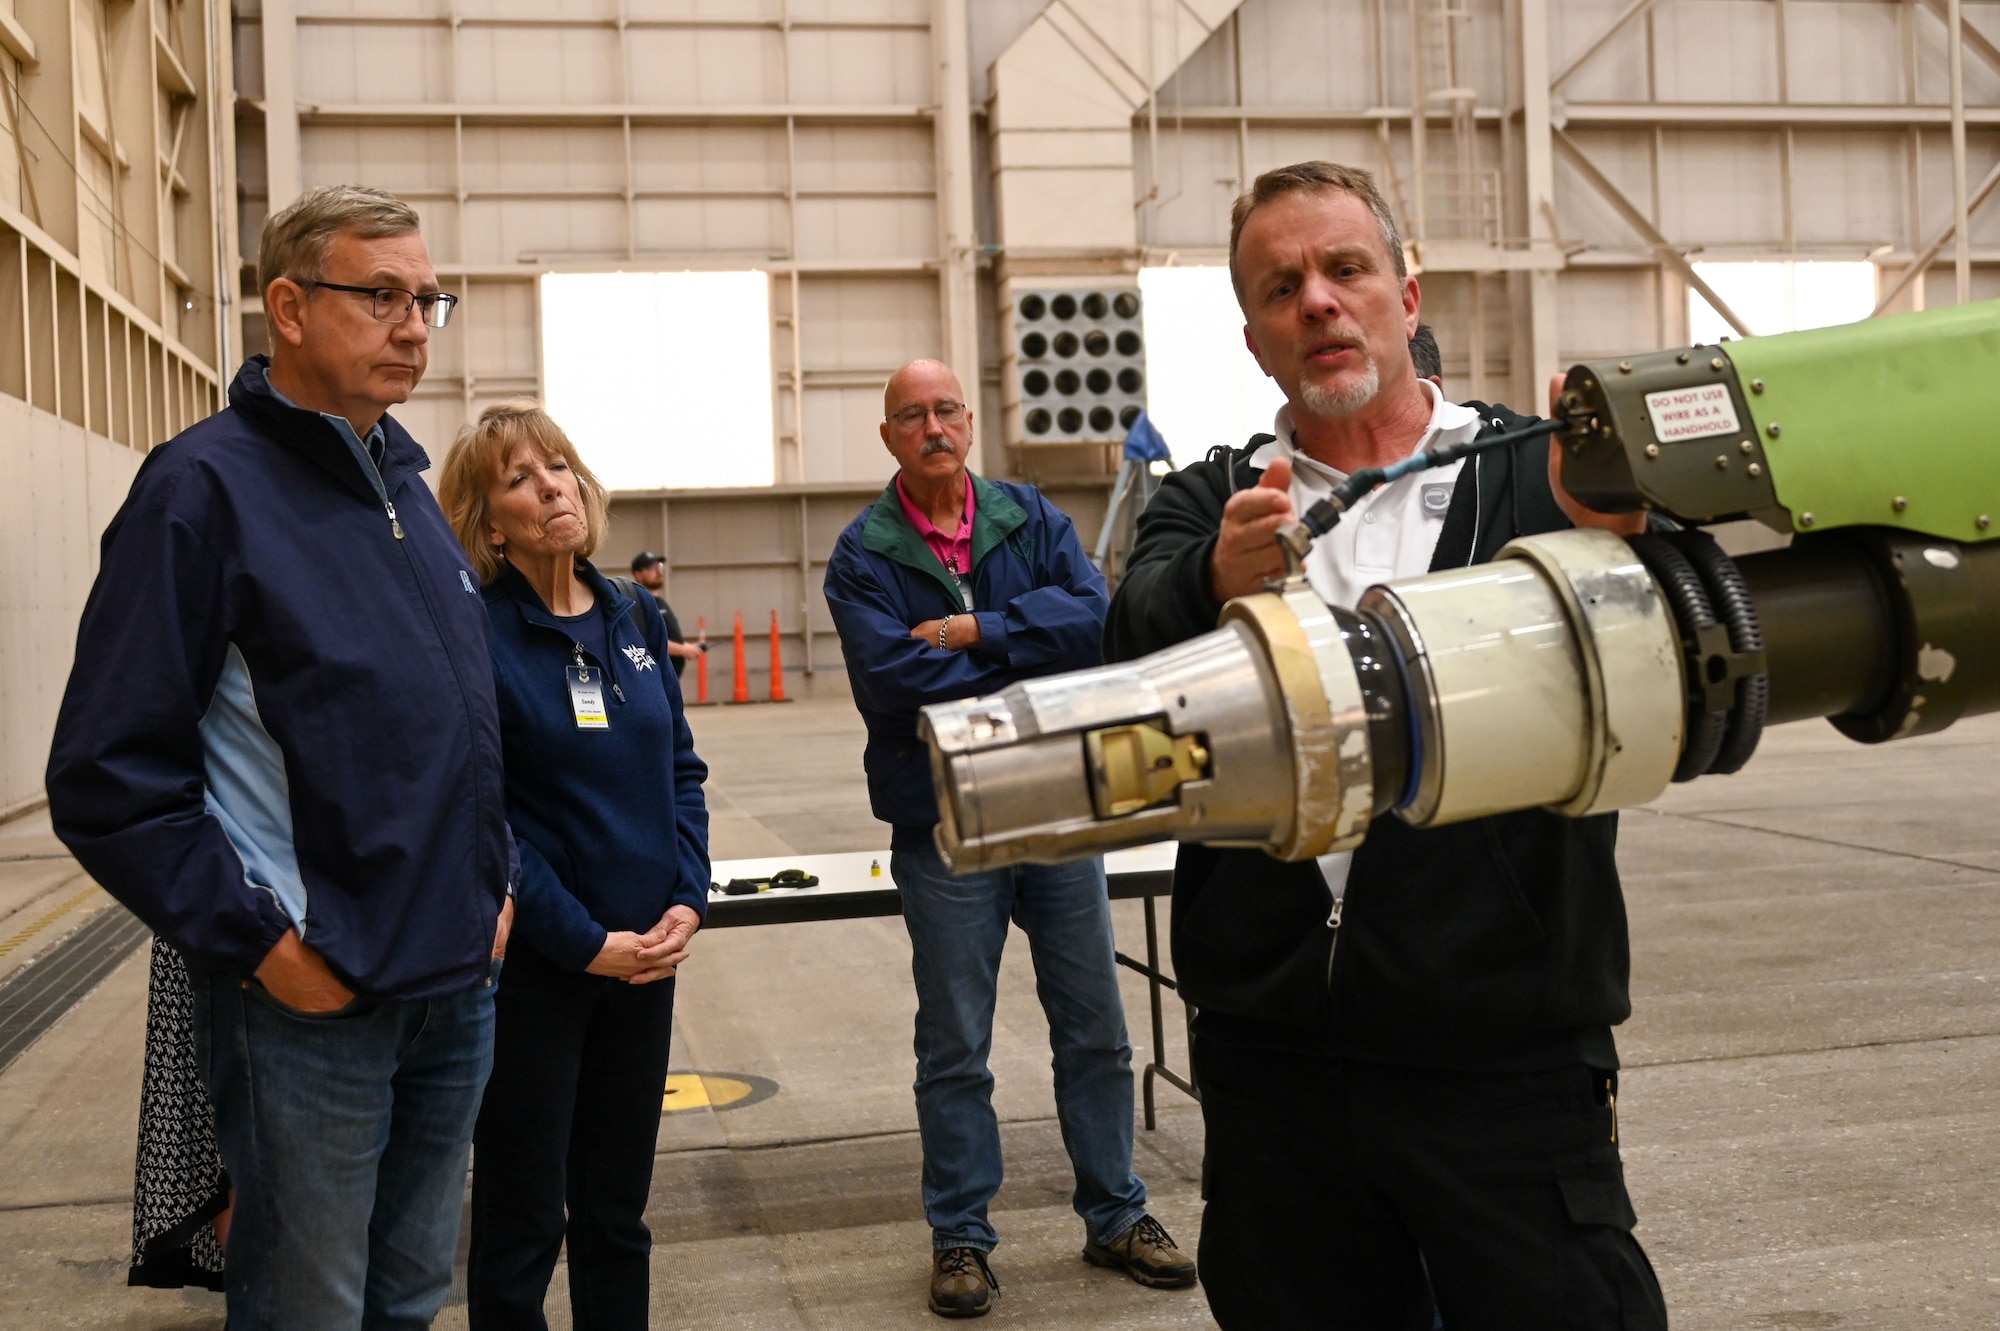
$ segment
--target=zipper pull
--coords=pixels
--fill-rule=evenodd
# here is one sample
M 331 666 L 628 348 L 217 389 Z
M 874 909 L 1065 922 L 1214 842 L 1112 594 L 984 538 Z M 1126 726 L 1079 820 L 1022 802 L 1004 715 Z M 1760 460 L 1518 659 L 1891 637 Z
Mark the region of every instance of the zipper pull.
M 1333 898 L 1326 926 L 1330 931 L 1337 931 L 1341 925 L 1344 897 L 1337 896 Z
M 395 539 L 400 540 L 404 539 L 404 532 L 397 517 L 393 504 L 385 500 L 384 507 L 391 524 L 392 533 Z
M 621 687 L 614 682 L 612 685 L 612 690 L 620 703 L 624 703 L 626 700 Z

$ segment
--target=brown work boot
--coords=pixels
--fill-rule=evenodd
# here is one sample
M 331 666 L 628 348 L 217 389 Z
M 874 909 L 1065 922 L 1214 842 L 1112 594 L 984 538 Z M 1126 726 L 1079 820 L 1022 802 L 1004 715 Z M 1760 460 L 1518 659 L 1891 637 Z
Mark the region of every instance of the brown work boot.
M 982 1316 L 989 1311 L 999 1290 L 999 1285 L 986 1260 L 986 1254 L 975 1248 L 962 1246 L 934 1251 L 929 1297 L 930 1310 L 942 1316 L 958 1318 Z
M 1125 1270 L 1136 1282 L 1153 1288 L 1176 1289 L 1195 1285 L 1197 1278 L 1196 1263 L 1176 1247 L 1171 1236 L 1155 1218 L 1146 1215 L 1106 1245 L 1087 1240 L 1082 1252 L 1085 1261 L 1096 1266 Z

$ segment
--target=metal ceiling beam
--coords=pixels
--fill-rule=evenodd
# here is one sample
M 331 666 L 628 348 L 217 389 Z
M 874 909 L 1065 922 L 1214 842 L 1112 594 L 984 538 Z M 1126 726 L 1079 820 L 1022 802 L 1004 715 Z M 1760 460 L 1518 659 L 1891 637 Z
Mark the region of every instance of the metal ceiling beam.
M 1949 104 L 1734 103 L 1600 102 L 1567 104 L 1563 116 L 1563 128 L 1738 127 L 1855 128 L 1948 127 L 1952 120 Z M 1968 107 L 1968 122 L 1977 125 L 2000 125 L 2000 106 Z
M 1654 225 L 1597 167 L 1566 132 L 1559 129 L 1552 131 L 1552 140 L 1558 152 L 1619 214 L 1624 221 L 1650 243 L 1661 260 L 1673 267 L 1740 336 L 1747 338 L 1755 335 L 1750 328 L 1694 269 L 1680 248 L 1671 243 Z
M 1973 25 L 1961 23 L 1961 29 L 1965 47 L 1978 55 L 1996 70 L 2000 70 L 2000 48 Z M 1925 4 L 1948 26 L 1950 22 L 1947 0 L 1924 0 Z
M 1929 267 L 1946 245 L 1959 235 L 1958 221 L 1954 216 L 1913 259 L 1871 312 L 1870 317 L 1880 316 L 1913 281 Z M 1965 211 L 1968 216 L 1979 208 L 2000 184 L 2000 165 L 1996 165 L 1968 197 Z
M 1631 4 L 1591 41 L 1550 81 L 1549 88 L 1552 93 L 1559 88 L 1631 22 L 1651 8 L 1656 0 L 1634 0 Z
M 635 124 L 762 122 L 782 125 L 789 117 L 801 122 L 836 124 L 927 124 L 937 111 L 934 107 L 909 104 L 855 105 L 737 104 L 732 105 L 590 104 L 523 104 L 436 102 L 394 103 L 313 103 L 298 107 L 298 120 L 308 125 L 450 124 L 455 118 L 470 123 L 538 125 L 621 124 L 628 119 Z
M 1757 103 L 1569 102 L 1557 117 L 1563 128 L 1649 128 L 1653 127 L 1847 129 L 1922 127 L 1947 128 L 1952 121 L 1949 104 L 1801 103 Z M 1183 125 L 1224 125 L 1233 129 L 1237 124 L 1372 129 L 1379 123 L 1405 125 L 1411 117 L 1408 108 L 1307 106 L 1182 106 L 1163 113 L 1162 119 Z M 1968 106 L 1967 123 L 1976 126 L 2000 126 L 2000 106 Z M 1480 108 L 1475 114 L 1480 123 L 1497 126 L 1507 115 L 1498 108 Z M 1431 118 L 1441 121 L 1449 119 L 1449 112 L 1438 109 Z M 1143 111 L 1132 117 L 1135 125 L 1144 125 Z

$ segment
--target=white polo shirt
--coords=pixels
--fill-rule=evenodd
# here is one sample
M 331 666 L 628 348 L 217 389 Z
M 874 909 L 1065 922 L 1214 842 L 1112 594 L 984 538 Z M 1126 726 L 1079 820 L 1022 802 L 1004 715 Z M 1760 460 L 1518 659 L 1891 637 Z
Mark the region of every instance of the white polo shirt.
M 1375 489 L 1355 502 L 1329 534 L 1316 539 L 1305 560 L 1305 572 L 1314 591 L 1329 604 L 1352 609 L 1370 585 L 1428 573 L 1464 460 L 1442 467 L 1416 472 Z M 1290 496 L 1298 515 L 1329 495 L 1348 476 L 1297 451 L 1289 404 L 1274 417 L 1274 440 L 1251 454 L 1250 465 L 1261 470 L 1280 457 L 1289 458 L 1294 467 Z M 1445 401 L 1440 390 L 1427 380 L 1420 380 L 1433 405 L 1430 423 L 1411 455 L 1438 444 L 1470 441 L 1480 430 L 1481 419 L 1472 409 Z M 1353 852 L 1333 852 L 1316 860 L 1336 906 L 1343 898 Z
M 1465 463 L 1461 460 L 1443 467 L 1414 473 L 1372 491 L 1357 501 L 1328 536 L 1317 538 L 1306 560 L 1306 573 L 1314 590 L 1330 604 L 1351 609 L 1370 585 L 1428 572 L 1456 482 Z M 1297 451 L 1290 409 L 1286 405 L 1274 418 L 1275 439 L 1252 454 L 1249 465 L 1261 470 L 1280 457 L 1290 458 L 1294 469 L 1290 495 L 1297 513 L 1303 515 L 1312 505 L 1329 496 L 1348 476 Z M 1445 401 L 1440 391 L 1427 380 L 1418 380 L 1433 402 L 1430 423 L 1410 454 L 1441 444 L 1468 441 L 1477 435 L 1482 421 L 1472 409 Z

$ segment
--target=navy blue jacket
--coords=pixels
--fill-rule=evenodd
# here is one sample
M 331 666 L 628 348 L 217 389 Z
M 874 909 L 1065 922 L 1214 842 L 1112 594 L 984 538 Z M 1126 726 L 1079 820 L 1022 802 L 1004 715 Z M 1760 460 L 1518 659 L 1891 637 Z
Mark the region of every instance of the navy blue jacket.
M 853 693 L 869 734 L 864 761 L 874 816 L 899 828 L 928 829 L 939 821 L 927 750 L 916 734 L 917 711 L 923 705 L 992 693 L 1021 679 L 1098 665 L 1108 600 L 1106 582 L 1085 553 L 1071 521 L 1032 486 L 987 480 L 967 473 L 975 489 L 971 588 L 981 641 L 967 651 L 943 650 L 909 636 L 916 624 L 964 610 L 956 583 L 905 516 L 892 479 L 882 496 L 843 530 L 828 564 L 823 589 L 841 640 Z
M 379 475 L 325 419 L 275 396 L 259 356 L 246 363 L 230 388 L 230 406 L 151 452 L 102 540 L 100 573 L 82 614 L 75 664 L 57 720 L 46 785 L 54 828 L 89 873 L 200 970 L 252 972 L 291 922 L 279 893 L 303 906 L 302 935 L 347 986 L 367 996 L 410 1000 L 482 984 L 513 859 L 504 821 L 500 742 L 486 619 L 464 553 L 420 475 L 429 458 L 394 420 L 383 417 L 386 448 Z M 229 687 L 241 704 L 234 742 L 269 804 L 263 858 L 240 850 L 212 795 L 222 782 L 213 722 Z
M 678 681 L 668 668 L 666 625 L 649 596 L 636 606 L 584 560 L 577 569 L 602 608 L 611 608 L 610 662 L 598 660 L 603 638 L 579 640 L 551 614 L 524 576 L 507 564 L 482 593 L 492 626 L 493 657 L 506 762 L 507 812 L 522 863 L 513 936 L 567 969 L 582 971 L 597 956 L 609 931 L 646 932 L 675 903 L 705 914 L 709 884 L 708 819 L 702 787 L 708 771 L 693 749 Z M 565 672 L 580 652 L 587 663 L 609 675 L 603 694 L 609 729 L 578 728 Z

